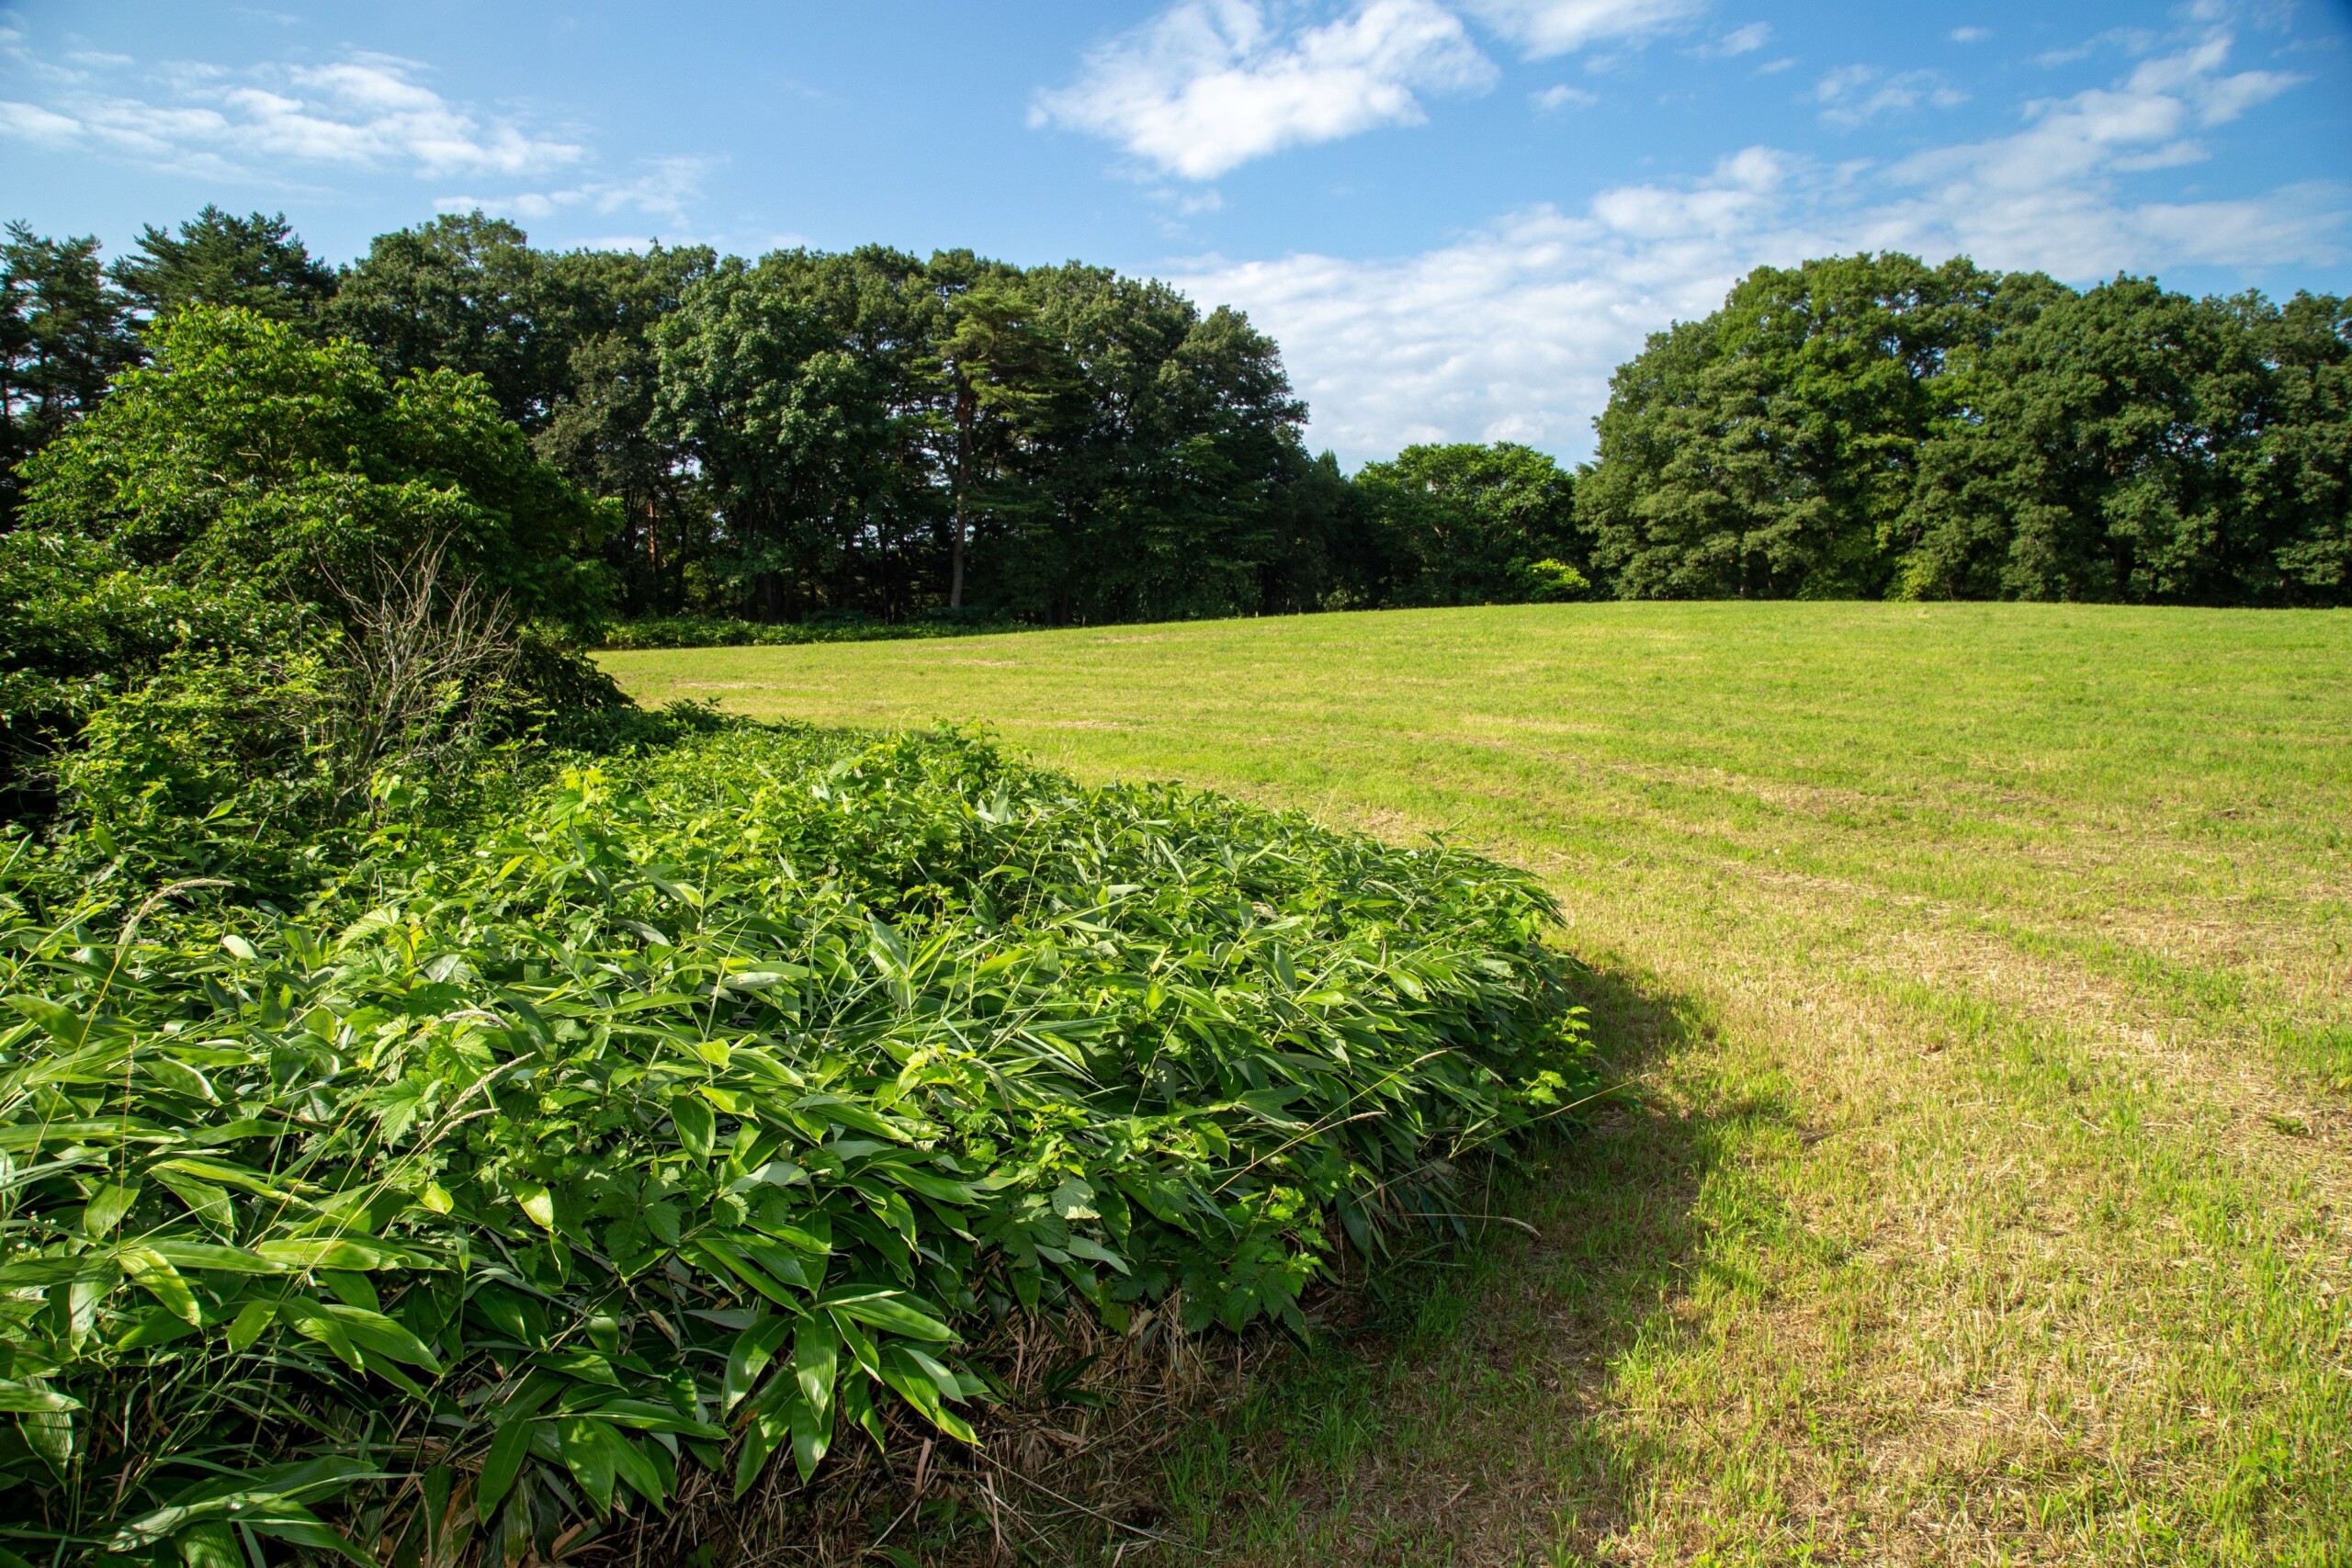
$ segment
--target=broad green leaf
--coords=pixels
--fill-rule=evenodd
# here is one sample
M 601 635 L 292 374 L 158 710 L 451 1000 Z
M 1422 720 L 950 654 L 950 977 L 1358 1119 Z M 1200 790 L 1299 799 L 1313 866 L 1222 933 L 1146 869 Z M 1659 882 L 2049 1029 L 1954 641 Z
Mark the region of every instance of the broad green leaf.
M 198 1243 L 158 1237 L 150 1243 L 153 1250 L 183 1271 L 193 1269 L 245 1274 L 266 1274 L 286 1272 L 287 1265 L 241 1248 L 206 1243 Z
M 175 1195 L 193 1213 L 209 1224 L 225 1226 L 232 1223 L 233 1215 L 232 1202 L 226 1189 L 166 1168 L 158 1168 L 154 1173 L 159 1182 Z
M 512 1486 L 528 1455 L 533 1420 L 528 1416 L 505 1420 L 498 1427 L 477 1482 L 475 1506 L 479 1520 L 487 1525 Z
M 560 1417 L 553 1424 L 564 1462 L 600 1514 L 610 1512 L 617 1469 L 612 1440 L 614 1431 L 604 1423 L 585 1416 Z
M 125 1275 L 150 1293 L 166 1309 L 193 1325 L 200 1323 L 200 1311 L 192 1292 L 172 1263 L 151 1246 L 130 1245 L 119 1247 L 114 1255 Z
M 821 1314 L 813 1314 L 799 1324 L 795 1339 L 794 1369 L 802 1401 L 812 1419 L 814 1429 L 821 1435 L 803 1470 L 804 1478 L 829 1444 L 832 1422 L 833 1394 L 838 1372 L 839 1343 L 831 1321 Z M 799 1441 L 801 1428 L 796 1425 L 796 1442 Z
M 695 1250 L 723 1273 L 731 1274 L 774 1303 L 794 1312 L 800 1310 L 801 1303 L 787 1286 L 771 1277 L 727 1243 L 707 1238 L 696 1244 Z
M 786 1416 L 792 1438 L 796 1468 L 804 1484 L 809 1481 L 831 1445 L 833 1427 L 832 1412 L 829 1407 L 821 1411 L 814 1408 L 806 1396 L 792 1399 Z
M 84 1234 L 94 1238 L 102 1238 L 112 1232 L 135 1202 L 141 1188 L 137 1183 L 103 1182 L 94 1190 L 84 1210 L 81 1225 Z
M 251 1568 L 231 1525 L 221 1520 L 206 1520 L 181 1532 L 173 1543 L 185 1568 Z
M 715 1120 L 710 1107 L 697 1097 L 683 1094 L 671 1100 L 668 1107 L 683 1146 L 698 1158 L 708 1158 L 712 1152 L 715 1137 Z
M 259 1241 L 251 1250 L 265 1260 L 293 1269 L 319 1269 L 344 1271 L 369 1271 L 386 1266 L 385 1253 L 372 1247 L 341 1238 L 294 1238 Z
M 162 1307 L 155 1307 L 140 1314 L 129 1327 L 113 1339 L 113 1348 L 118 1352 L 168 1343 L 198 1333 L 198 1325 L 187 1321 L 175 1312 Z
M 72 1414 L 63 1410 L 22 1414 L 18 1418 L 19 1431 L 27 1443 L 61 1482 L 68 1478 L 76 1442 L 76 1430 Z
M 276 1308 L 273 1303 L 254 1300 L 245 1303 L 231 1324 L 226 1338 L 228 1346 L 232 1351 L 241 1353 L 249 1348 L 276 1317 Z
M 300 1334 L 322 1345 L 356 1371 L 365 1370 L 363 1358 L 342 1323 L 307 1297 L 288 1296 L 277 1304 L 277 1314 Z
M 407 1327 L 379 1312 L 346 1304 L 327 1303 L 321 1310 L 340 1325 L 347 1338 L 360 1348 L 417 1367 L 431 1375 L 439 1376 L 440 1364 L 430 1349 Z
M 514 1190 L 515 1201 L 527 1217 L 543 1229 L 552 1231 L 555 1224 L 555 1213 L 552 1196 L 546 1187 L 534 1183 L 521 1183 Z
M 791 1334 L 797 1320 L 791 1314 L 766 1316 L 738 1334 L 731 1348 L 721 1385 L 720 1406 L 722 1414 L 731 1413 L 738 1403 L 755 1386 L 771 1359 Z
M 1083 1236 L 1071 1235 L 1066 1243 L 1067 1250 L 1074 1256 L 1106 1264 L 1124 1276 L 1131 1272 L 1128 1263 L 1119 1256 Z
M 114 1272 L 118 1267 L 105 1252 L 92 1251 L 78 1254 L 21 1258 L 0 1268 L 0 1288 L 46 1287 Z
M 198 1068 L 165 1055 L 151 1055 L 141 1063 L 144 1072 L 165 1089 L 217 1104 L 220 1099 L 210 1080 Z
M 17 1414 L 74 1411 L 83 1407 L 80 1402 L 65 1394 L 42 1387 L 33 1387 L 17 1382 L 0 1381 L 0 1412 Z
M 380 1300 L 368 1275 L 363 1273 L 322 1269 L 316 1273 L 317 1281 L 343 1302 L 373 1312 L 380 1311 Z
M 888 1295 L 858 1295 L 838 1300 L 820 1297 L 817 1304 L 826 1306 L 864 1324 L 911 1338 L 940 1342 L 952 1341 L 956 1337 L 952 1329 L 944 1323 Z
M 842 1379 L 838 1391 L 839 1414 L 865 1431 L 878 1452 L 888 1452 L 888 1447 L 883 1424 L 872 1400 L 871 1386 L 865 1371 L 860 1370 Z
M 755 1416 L 740 1439 L 732 1489 L 733 1497 L 740 1500 L 753 1485 L 775 1450 L 788 1438 L 790 1432 L 788 1418 L 775 1415 L 764 1414 Z
M 87 1030 L 83 1021 L 70 1010 L 52 1000 L 34 996 L 9 996 L 0 1001 L 40 1027 L 60 1043 L 70 1048 L 79 1048 Z
M 1063 1180 L 1053 1194 L 1051 1201 L 1055 1213 L 1065 1221 L 1099 1220 L 1100 1214 L 1095 1205 L 1095 1191 L 1089 1183 L 1073 1177 Z

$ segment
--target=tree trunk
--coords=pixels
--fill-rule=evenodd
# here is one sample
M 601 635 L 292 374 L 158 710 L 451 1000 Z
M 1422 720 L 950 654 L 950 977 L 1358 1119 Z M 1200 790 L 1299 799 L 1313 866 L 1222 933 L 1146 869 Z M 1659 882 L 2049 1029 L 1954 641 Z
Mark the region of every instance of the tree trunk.
M 976 400 L 967 385 L 959 384 L 955 403 L 957 432 L 953 530 L 951 543 L 951 580 L 949 604 L 950 612 L 959 612 L 962 607 L 967 545 L 968 535 L 967 499 L 969 491 L 973 429 L 976 420 Z
M 967 531 L 967 516 L 959 484 L 951 542 L 951 580 L 949 607 L 951 611 L 960 611 L 962 605 Z

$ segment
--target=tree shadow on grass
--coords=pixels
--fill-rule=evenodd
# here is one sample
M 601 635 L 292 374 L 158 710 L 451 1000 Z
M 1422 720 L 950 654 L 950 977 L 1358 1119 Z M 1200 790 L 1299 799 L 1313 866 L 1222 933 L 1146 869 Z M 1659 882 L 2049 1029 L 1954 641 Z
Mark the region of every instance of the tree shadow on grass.
M 1532 1224 L 1536 1234 L 1491 1221 L 1466 1242 L 1381 1266 L 1351 1280 L 1313 1345 L 1285 1354 L 1222 1419 L 1195 1427 L 1164 1463 L 1159 1490 L 1170 1531 L 1233 1562 L 1579 1562 L 1625 1520 L 1649 1465 L 1608 1422 L 1615 1370 L 1650 1337 L 1673 1334 L 1675 1306 L 1707 1267 L 1701 1193 L 1739 1124 L 1789 1120 L 1785 1106 L 1748 1099 L 1691 1105 L 1661 1086 L 1662 1068 L 1714 1035 L 1706 1006 L 1624 966 L 1588 968 L 1578 987 L 1608 1082 L 1628 1084 L 1584 1122 L 1494 1172 L 1484 1212 Z M 1156 1546 L 1137 1561 L 1174 1561 L 1179 1552 Z

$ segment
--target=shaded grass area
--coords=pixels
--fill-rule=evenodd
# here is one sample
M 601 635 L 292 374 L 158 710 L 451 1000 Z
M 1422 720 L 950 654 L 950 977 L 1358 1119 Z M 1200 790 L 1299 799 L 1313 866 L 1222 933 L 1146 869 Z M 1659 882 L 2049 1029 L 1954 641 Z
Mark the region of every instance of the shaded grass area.
M 1563 605 L 1052 633 L 913 648 L 724 650 L 610 660 L 639 696 L 696 695 L 749 712 L 867 723 L 983 718 L 1045 759 L 1091 776 L 1178 776 L 1402 836 L 1438 828 L 1543 872 L 1570 909 L 1569 942 L 1592 967 L 1597 1038 L 1640 1077 L 1638 1096 L 1493 1201 L 1541 1234 L 1510 1228 L 1374 1290 L 1368 1324 L 1294 1361 L 1170 1467 L 1170 1519 L 1235 1562 L 2352 1562 L 2352 617 L 2060 606 Z

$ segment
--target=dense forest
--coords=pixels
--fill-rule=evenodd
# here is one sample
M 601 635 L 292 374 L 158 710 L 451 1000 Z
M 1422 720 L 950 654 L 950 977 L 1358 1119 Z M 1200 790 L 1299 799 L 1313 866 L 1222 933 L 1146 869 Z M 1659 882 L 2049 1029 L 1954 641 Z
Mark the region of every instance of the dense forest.
M 1419 446 L 1351 476 L 1310 453 L 1276 344 L 1230 309 L 1204 312 L 1168 286 L 1080 264 L 1021 268 L 959 252 L 782 252 L 751 262 L 696 248 L 551 253 L 478 212 L 384 235 L 341 270 L 314 259 L 281 218 L 207 211 L 106 265 L 94 240 L 48 241 L 15 225 L 6 244 L 0 527 L 24 514 L 25 459 L 100 405 L 127 372 L 157 358 L 160 329 L 183 309 L 249 311 L 255 321 L 189 330 L 361 355 L 389 389 L 468 375 L 528 458 L 585 496 L 593 516 L 562 524 L 561 550 L 582 569 L 576 625 L 684 616 L 797 622 L 970 619 L 1044 625 L 1594 596 L 2022 598 L 2222 604 L 2333 604 L 2352 599 L 2352 319 L 2341 299 L 2194 299 L 2130 276 L 2079 292 L 2049 277 L 1883 254 L 1758 269 L 1711 316 L 1661 332 L 1615 376 L 1594 462 L 1573 473 L 1522 446 Z
M 133 254 L 105 266 L 94 241 L 52 242 L 13 229 L 6 260 L 9 468 L 95 406 L 122 371 L 149 358 L 155 326 L 187 306 L 242 308 L 311 344 L 357 344 L 389 383 L 424 372 L 469 373 L 540 460 L 601 503 L 614 615 L 743 615 L 771 622 L 849 615 L 896 622 L 946 612 L 1055 625 L 1521 597 L 1560 579 L 1532 567 L 1570 548 L 1567 477 L 1538 453 L 1506 447 L 1407 468 L 1413 480 L 1460 490 L 1451 510 L 1422 497 L 1372 519 L 1333 461 L 1310 459 L 1299 438 L 1304 417 L 1272 341 L 1227 309 L 1204 314 L 1170 287 L 1079 264 L 1023 269 L 954 251 L 923 259 L 875 246 L 842 255 L 785 251 L 752 263 L 698 249 L 549 254 L 508 222 L 463 215 L 383 236 L 340 274 L 317 263 L 280 219 L 208 211 L 173 232 L 149 228 Z

